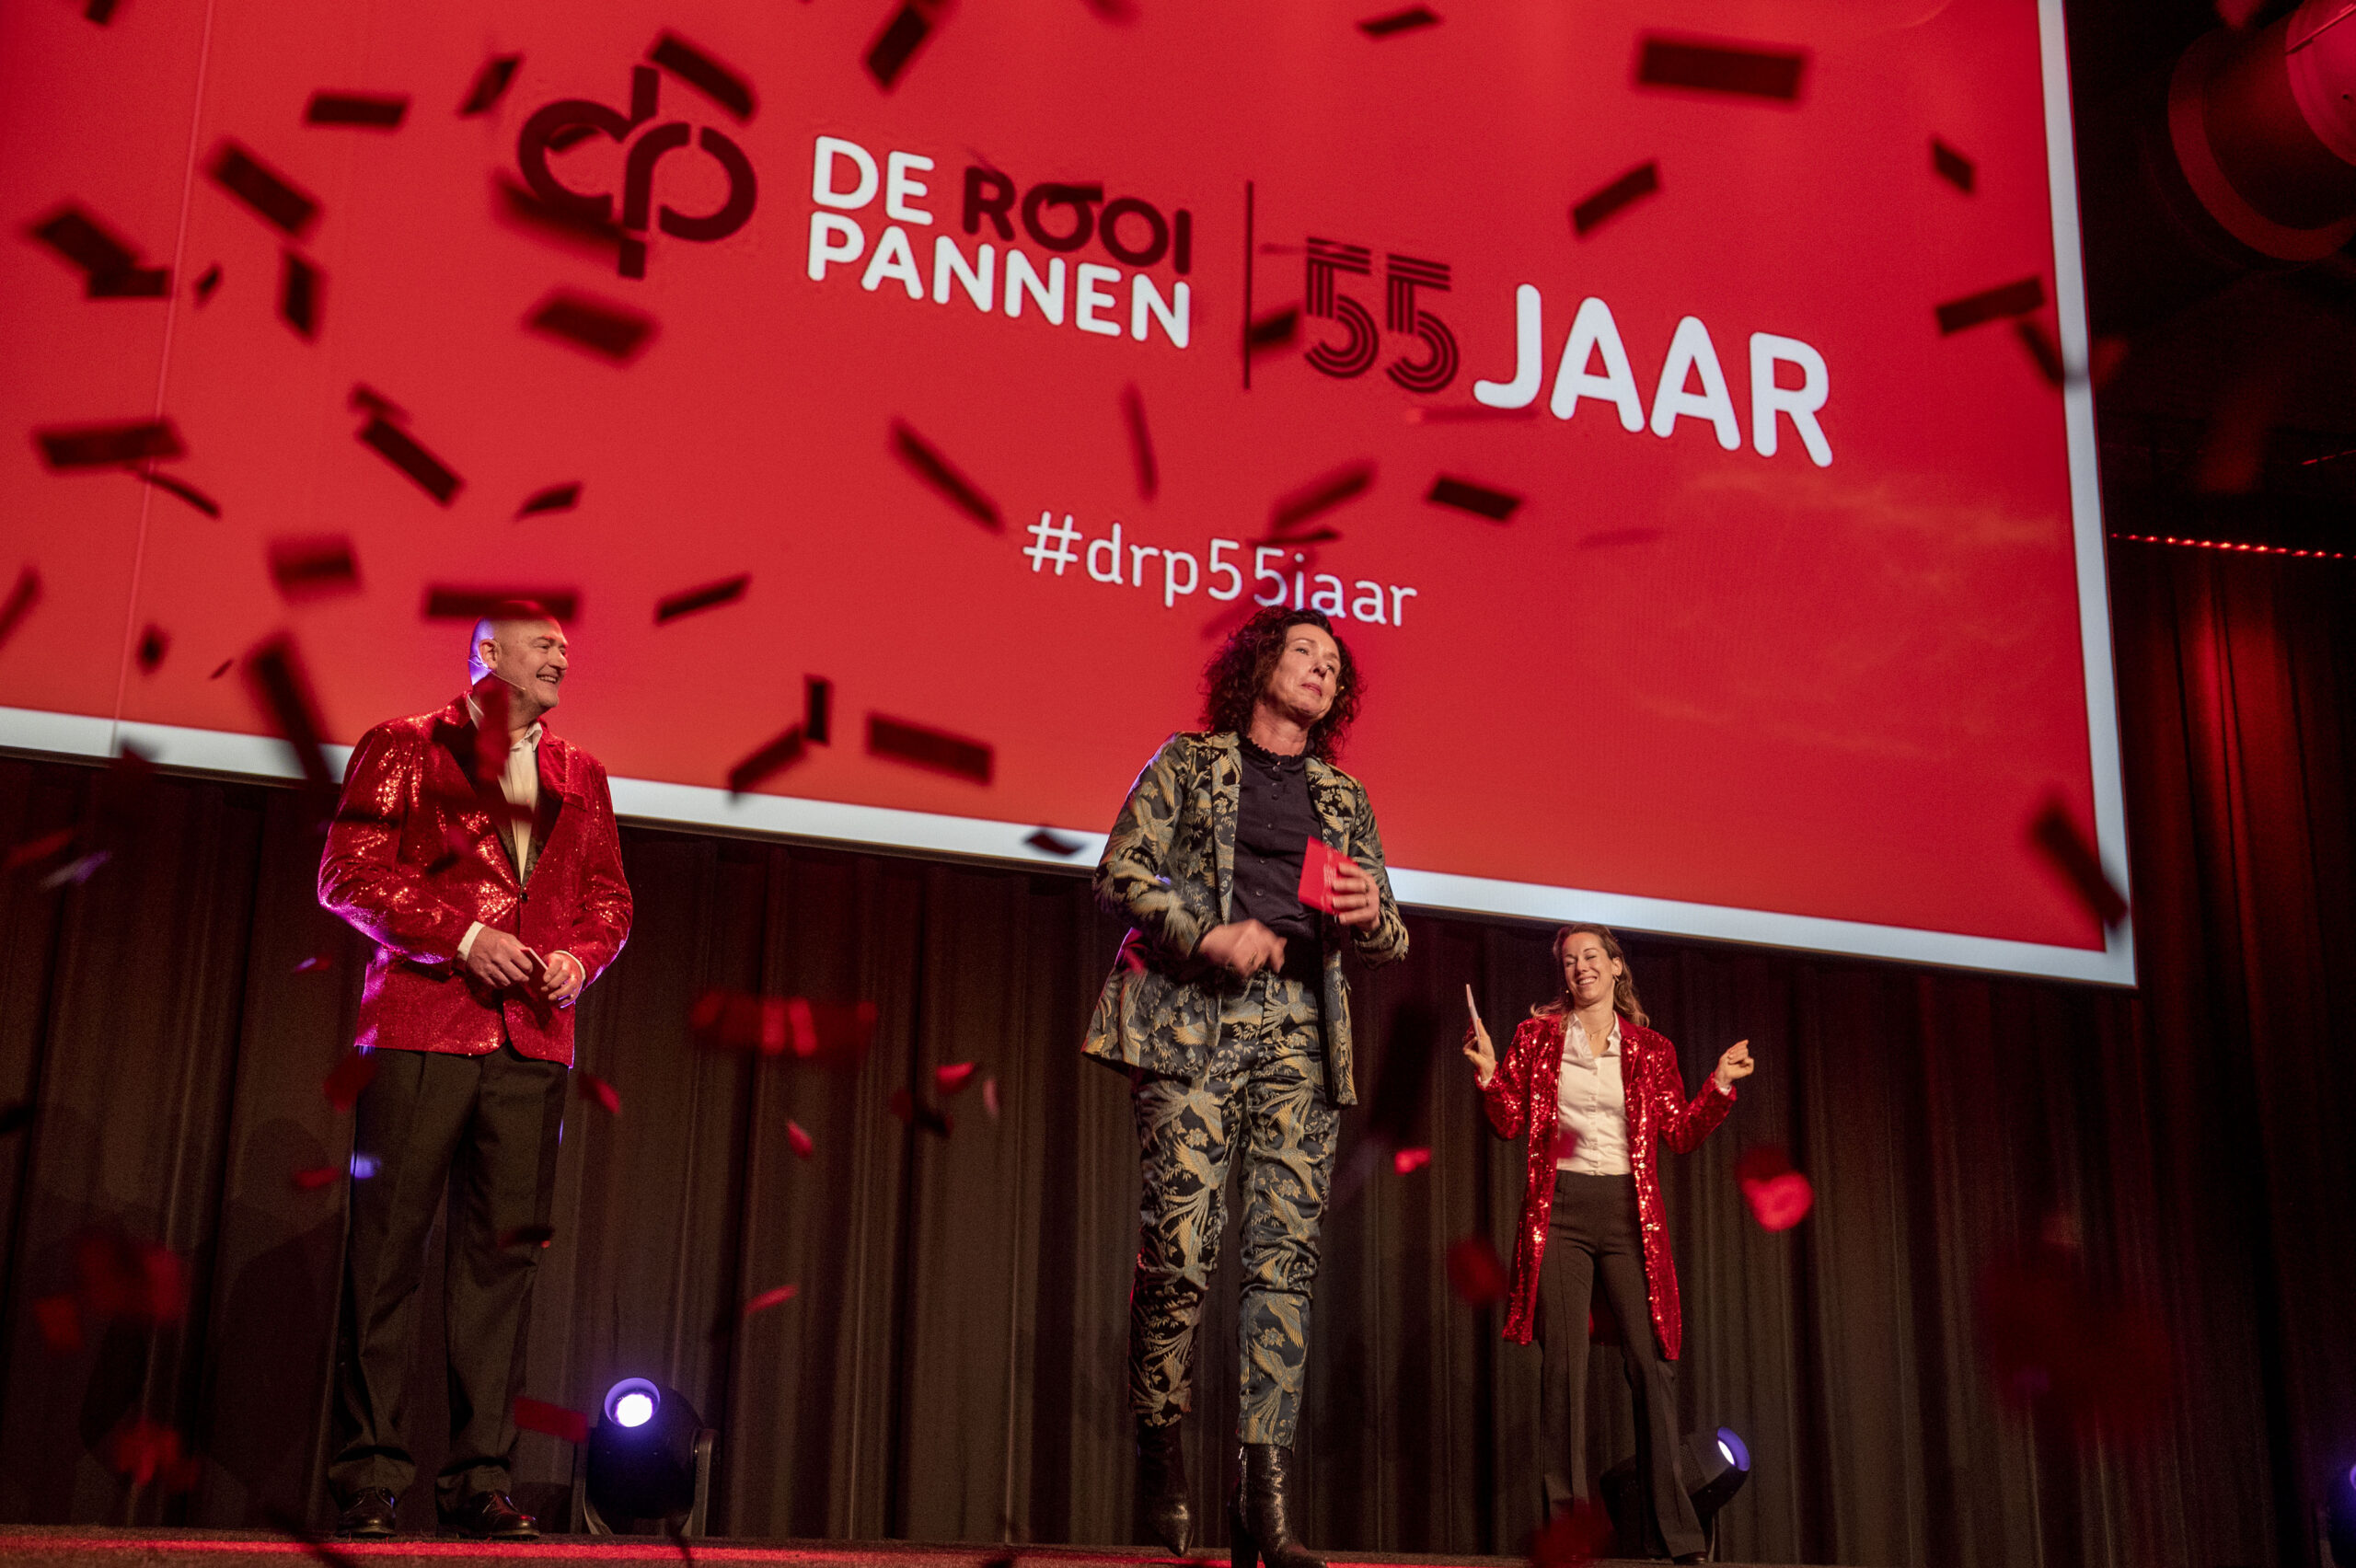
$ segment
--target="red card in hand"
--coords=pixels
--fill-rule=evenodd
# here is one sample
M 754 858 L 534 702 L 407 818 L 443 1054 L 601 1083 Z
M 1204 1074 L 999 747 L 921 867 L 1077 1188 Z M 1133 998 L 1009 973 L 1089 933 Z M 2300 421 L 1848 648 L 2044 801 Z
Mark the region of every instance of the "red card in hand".
M 1325 883 L 1328 868 L 1337 868 L 1345 859 L 1316 838 L 1306 840 L 1301 876 L 1296 895 L 1303 905 L 1330 915 L 1336 912 L 1333 894 Z

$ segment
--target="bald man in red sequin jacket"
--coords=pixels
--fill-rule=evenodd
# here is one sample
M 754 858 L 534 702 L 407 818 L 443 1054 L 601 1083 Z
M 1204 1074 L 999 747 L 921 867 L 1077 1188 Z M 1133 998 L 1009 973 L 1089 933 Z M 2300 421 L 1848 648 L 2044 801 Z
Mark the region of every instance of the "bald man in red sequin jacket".
M 396 1501 L 415 1476 L 402 1412 L 426 1242 L 446 1182 L 453 1190 L 445 1291 L 452 1438 L 435 1493 L 444 1531 L 502 1540 L 531 1539 L 535 1523 L 509 1500 L 531 1282 L 552 1214 L 553 1177 L 573 1046 L 573 1000 L 621 951 L 633 917 L 606 778 L 596 760 L 545 728 L 570 664 L 563 630 L 535 605 L 503 605 L 476 628 L 470 691 L 445 709 L 374 728 L 354 749 L 319 872 L 320 902 L 377 943 L 363 988 L 356 1043 L 375 1067 L 356 1105 L 355 1156 L 351 1219 L 337 1381 L 336 1445 L 329 1473 L 347 1537 L 394 1535 Z

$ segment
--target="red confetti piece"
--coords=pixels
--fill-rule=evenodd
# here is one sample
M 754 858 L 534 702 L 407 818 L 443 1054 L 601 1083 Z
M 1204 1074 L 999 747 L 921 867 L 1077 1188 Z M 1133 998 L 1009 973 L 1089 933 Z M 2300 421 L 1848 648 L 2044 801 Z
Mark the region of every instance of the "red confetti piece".
M 2015 334 L 2042 377 L 2050 386 L 2060 389 L 2065 383 L 2066 369 L 2060 347 L 2043 323 L 2033 317 L 2021 317 L 2014 322 Z
M 1379 40 L 1436 25 L 1442 19 L 1425 6 L 1416 5 L 1397 12 L 1361 20 L 1357 24 L 1358 29 L 1370 38 Z
M 151 674 L 163 663 L 169 647 L 169 637 L 158 627 L 151 623 L 144 628 L 136 655 L 137 663 L 143 674 Z
M 178 1321 L 185 1312 L 187 1295 L 186 1269 L 178 1255 L 157 1245 L 135 1243 L 119 1234 L 88 1229 L 75 1240 L 75 1258 L 81 1307 L 98 1320 L 123 1320 L 157 1325 Z
M 53 427 L 33 432 L 48 467 L 54 470 L 126 466 L 152 459 L 185 456 L 185 449 L 172 423 L 167 420 Z
M 608 1113 L 618 1115 L 620 1108 L 620 1098 L 617 1090 L 606 1080 L 585 1071 L 577 1071 L 576 1078 L 582 1097 L 599 1105 Z
M 84 273 L 86 298 L 157 297 L 169 291 L 167 270 L 139 268 L 137 252 L 89 214 L 70 204 L 29 230 L 31 235 Z
M 281 594 L 293 602 L 356 591 L 360 585 L 356 562 L 349 538 L 339 536 L 280 539 L 270 542 L 268 555 L 271 575 Z
M 804 752 L 803 726 L 796 723 L 730 767 L 726 780 L 731 795 L 748 792 L 802 759 Z
M 1138 490 L 1141 499 L 1151 501 L 1158 492 L 1158 465 L 1146 418 L 1141 394 L 1134 383 L 1125 386 L 1121 398 L 1121 407 L 1129 436 Z
M 1947 180 L 1967 195 L 1974 193 L 1976 187 L 1976 167 L 1972 161 L 1934 135 L 1931 141 L 1932 165 L 1935 175 Z
M 1432 1156 L 1429 1147 L 1418 1147 L 1399 1148 L 1392 1153 L 1393 1172 L 1402 1176 L 1412 1174 L 1430 1165 Z
M 1372 461 L 1361 461 L 1336 470 L 1277 500 L 1271 509 L 1268 537 L 1275 539 L 1305 522 L 1368 490 L 1375 478 L 1376 467 Z
M 210 673 L 208 680 L 216 680 L 226 674 L 236 663 L 234 658 L 225 659 Z
M 249 693 L 270 721 L 273 731 L 294 749 L 307 786 L 322 793 L 332 792 L 338 781 L 321 749 L 323 728 L 307 678 L 294 643 L 283 636 L 264 642 L 247 654 L 245 673 Z
M 347 126 L 387 130 L 397 129 L 404 121 L 410 101 L 409 97 L 333 93 L 315 91 L 306 109 L 304 122 L 311 125 Z
M 1500 523 L 1507 522 L 1522 502 L 1523 497 L 1453 477 L 1440 476 L 1436 478 L 1426 499 L 1427 502 L 1452 507 Z
M 740 75 L 666 30 L 649 52 L 649 61 L 705 94 L 740 121 L 749 119 L 755 109 L 755 98 L 750 86 Z
M 20 843 L 11 848 L 0 865 L 0 870 L 13 871 L 37 863 L 61 852 L 72 844 L 78 830 L 69 826 Z
M 982 1099 L 986 1111 L 993 1120 L 1000 1119 L 1001 1104 L 998 1080 L 993 1077 L 985 1078 L 982 1089 Z
M 480 68 L 458 110 L 459 117 L 470 117 L 485 113 L 498 103 L 508 88 L 521 60 L 521 55 L 493 56 Z
M 1272 312 L 1252 322 L 1247 329 L 1245 345 L 1248 357 L 1271 352 L 1292 344 L 1299 338 L 1300 316 L 1298 306 L 1287 306 Z
M 215 261 L 195 282 L 193 288 L 196 303 L 201 306 L 207 303 L 223 280 L 223 267 Z
M 1070 838 L 1049 828 L 1042 827 L 1026 836 L 1022 843 L 1045 854 L 1068 858 L 1079 852 L 1084 846 L 1081 841 Z
M 938 1066 L 934 1070 L 936 1092 L 943 1098 L 952 1097 L 964 1090 L 977 1070 L 975 1063 L 965 1062 Z
M 1798 52 L 1702 43 L 1653 37 L 1642 39 L 1635 77 L 1638 85 L 1790 101 L 1798 98 L 1807 55 Z
M 982 784 L 989 784 L 994 772 L 994 751 L 988 744 L 871 712 L 868 721 L 867 748 L 870 754 L 957 776 Z
M 888 92 L 895 86 L 896 82 L 933 29 L 938 16 L 946 8 L 943 0 L 905 0 L 872 42 L 863 61 L 867 69 L 881 88 Z
M 1939 305 L 1934 310 L 1941 334 L 1947 335 L 2006 317 L 2026 315 L 2041 307 L 2046 300 L 2040 278 L 2033 276 Z
M 789 1284 L 764 1292 L 748 1300 L 744 1310 L 746 1315 L 781 1305 L 794 1298 L 799 1293 L 799 1286 Z
M 1572 208 L 1571 218 L 1576 236 L 1584 238 L 1589 232 L 1636 202 L 1660 190 L 1657 159 L 1635 167 L 1579 202 Z
M 84 1343 L 78 1303 L 70 1293 L 36 1298 L 32 1303 L 37 1325 L 44 1343 L 52 1353 L 62 1355 L 76 1353 L 83 1348 Z
M 805 717 L 802 727 L 804 740 L 813 744 L 826 744 L 830 743 L 833 683 L 825 677 L 805 676 Z
M 223 144 L 209 173 L 214 181 L 267 222 L 291 236 L 299 236 L 317 215 L 318 203 L 232 141 Z
M 562 1406 L 525 1396 L 517 1396 L 513 1412 L 514 1423 L 520 1428 L 553 1436 L 562 1441 L 577 1445 L 587 1441 L 592 1423 L 587 1415 Z
M 1338 872 L 1343 857 L 1317 839 L 1311 838 L 1305 843 L 1301 872 L 1296 894 L 1302 905 L 1333 915 L 1337 908 L 1326 880 L 1328 870 Z
M 29 564 L 21 569 L 17 582 L 5 604 L 0 604 L 0 647 L 5 647 L 38 603 L 42 594 L 42 580 L 38 571 Z
M 527 516 L 571 510 L 576 506 L 583 487 L 580 481 L 570 481 L 548 487 L 526 498 L 515 514 L 518 520 Z
M 198 1476 L 195 1458 L 183 1452 L 181 1435 L 172 1428 L 142 1417 L 129 1423 L 111 1435 L 106 1449 L 108 1465 L 136 1487 L 160 1482 L 167 1491 L 179 1492 L 191 1489 Z
M 815 1145 L 809 1134 L 795 1122 L 789 1120 L 786 1130 L 786 1135 L 790 1147 L 797 1157 L 805 1160 L 814 1157 Z
M 344 1168 L 333 1165 L 297 1170 L 292 1175 L 292 1183 L 296 1190 L 302 1192 L 318 1191 L 335 1183 L 346 1173 Z
M 1447 1255 L 1447 1270 L 1451 1290 L 1470 1306 L 1483 1307 L 1503 1299 L 1508 1292 L 1508 1277 L 1493 1242 L 1485 1236 L 1477 1235 L 1461 1239 L 1450 1247 Z
M 1528 1556 L 1531 1568 L 1581 1568 L 1601 1557 L 1615 1545 L 1615 1530 L 1607 1512 L 1585 1498 L 1575 1500 L 1570 1507 L 1560 1512 L 1532 1535 Z
M 2060 798 L 2050 799 L 2027 825 L 2031 844 L 2063 878 L 2083 906 L 2108 928 L 2115 928 L 2127 917 L 2130 906 L 2103 867 L 2098 852 L 2080 828 Z
M 282 274 L 278 314 L 297 334 L 307 340 L 316 338 L 318 322 L 321 274 L 314 265 L 290 249 L 282 253 Z
M 525 325 L 534 331 L 567 341 L 614 364 L 629 364 L 651 340 L 657 325 L 653 317 L 629 307 L 561 289 L 543 301 L 525 320 Z
M 791 1051 L 799 1058 L 835 1062 L 855 1061 L 866 1052 L 878 1017 L 874 1003 L 837 1004 L 799 997 L 772 997 L 716 989 L 704 993 L 689 1010 L 689 1028 L 698 1043 L 715 1048 L 756 1050 L 770 1056 Z
M 1749 1148 L 1738 1161 L 1735 1173 L 1739 1190 L 1761 1228 L 1774 1233 L 1795 1228 L 1812 1208 L 1813 1190 L 1808 1179 L 1793 1169 L 1785 1151 L 1771 1145 Z
M 453 470 L 409 434 L 377 412 L 357 433 L 357 437 L 430 495 L 440 506 L 448 507 L 464 482 Z
M 919 479 L 984 526 L 999 532 L 1004 525 L 999 506 L 905 421 L 895 419 L 890 427 L 892 451 Z
M 323 1081 L 322 1093 L 332 1108 L 340 1113 L 351 1112 L 363 1090 L 373 1078 L 378 1066 L 373 1054 L 354 1050 L 342 1056 Z
M 655 612 L 655 625 L 662 626 L 680 617 L 736 602 L 745 596 L 750 583 L 750 573 L 744 573 L 723 580 L 668 595 L 659 601 Z

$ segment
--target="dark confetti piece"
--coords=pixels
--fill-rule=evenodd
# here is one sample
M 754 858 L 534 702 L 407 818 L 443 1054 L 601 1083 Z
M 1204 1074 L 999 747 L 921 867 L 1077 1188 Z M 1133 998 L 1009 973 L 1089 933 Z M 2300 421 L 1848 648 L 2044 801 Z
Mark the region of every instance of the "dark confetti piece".
M 943 1138 L 951 1136 L 953 1131 L 953 1120 L 948 1113 L 916 1101 L 907 1089 L 893 1090 L 887 1101 L 887 1112 L 905 1124 Z
M 795 1122 L 789 1120 L 786 1130 L 789 1146 L 797 1157 L 805 1160 L 814 1157 L 814 1143 L 808 1133 Z
M 518 520 L 527 516 L 571 510 L 577 505 L 583 487 L 581 481 L 572 481 L 548 487 L 526 497 L 515 514 Z
M 355 383 L 348 396 L 347 406 L 355 411 L 364 411 L 393 421 L 404 421 L 407 417 L 406 411 L 380 392 L 364 383 Z
M 215 157 L 210 175 L 214 181 L 269 223 L 291 236 L 299 236 L 316 216 L 318 203 L 234 142 L 225 144 Z
M 609 1114 L 618 1115 L 620 1108 L 620 1098 L 618 1091 L 609 1082 L 595 1075 L 581 1070 L 576 1070 L 576 1081 L 582 1097 L 597 1104 Z
M 872 79 L 885 91 L 891 91 L 918 49 L 926 40 L 935 24 L 928 8 L 913 0 L 906 0 L 876 36 L 866 53 L 864 63 Z
M 169 292 L 169 271 L 163 268 L 135 269 L 121 271 L 90 275 L 86 285 L 86 296 L 91 298 L 162 298 Z
M 830 744 L 833 685 L 829 679 L 814 676 L 805 676 L 805 714 L 802 728 L 804 740 L 813 744 Z
M 29 564 L 21 569 L 17 581 L 5 603 L 0 603 L 0 647 L 5 647 L 37 605 L 42 594 L 42 580 L 37 569 Z
M 508 88 L 521 60 L 521 55 L 511 54 L 492 57 L 479 69 L 457 113 L 463 118 L 485 113 L 498 103 Z
M 351 1112 L 362 1091 L 373 1078 L 379 1066 L 372 1054 L 354 1050 L 344 1055 L 322 1082 L 322 1092 L 330 1106 L 340 1113 Z
M 570 624 L 578 618 L 581 596 L 575 591 L 551 588 L 543 589 L 464 588 L 446 586 L 427 587 L 422 615 L 428 620 L 476 621 L 490 617 L 494 608 L 530 605 L 560 623 Z
M 1428 502 L 1455 508 L 1501 523 L 1508 520 L 1524 498 L 1466 480 L 1446 476 L 1437 477 L 1426 499 Z
M 543 1434 L 576 1445 L 587 1441 L 592 1423 L 587 1415 L 562 1406 L 520 1395 L 515 1400 L 513 1412 L 514 1423 L 519 1428 Z
M 208 680 L 216 680 L 226 674 L 235 663 L 235 659 L 225 659 L 210 673 Z
M 195 281 L 194 291 L 196 302 L 200 306 L 208 302 L 212 294 L 219 286 L 223 278 L 223 267 L 215 261 Z
M 333 93 L 316 91 L 306 108 L 305 123 L 314 125 L 350 126 L 388 130 L 398 128 L 404 121 L 410 102 L 409 97 Z
M 282 595 L 290 599 L 310 598 L 358 590 L 358 570 L 349 539 L 340 536 L 324 537 L 279 539 L 269 542 L 268 556 L 271 576 Z
M 1976 186 L 1976 167 L 1973 162 L 1935 136 L 1931 139 L 1932 167 L 1937 176 L 1947 180 L 1966 194 L 1974 193 Z
M 1640 199 L 1660 190 L 1657 161 L 1648 161 L 1626 172 L 1612 182 L 1582 200 L 1572 209 L 1571 217 L 1576 236 L 1582 237 L 1611 217 Z
M 567 340 L 615 363 L 627 363 L 641 351 L 655 329 L 653 318 L 639 312 L 560 290 L 536 308 L 524 323 L 534 331 Z
M 1399 11 L 1359 21 L 1357 25 L 1360 30 L 1371 38 L 1380 39 L 1438 24 L 1442 19 L 1425 6 L 1418 5 Z
M 867 747 L 869 754 L 937 770 L 987 785 L 994 771 L 994 750 L 987 744 L 872 713 L 868 717 Z
M 68 205 L 28 231 L 36 238 L 84 272 L 86 298 L 158 298 L 169 291 L 169 273 L 165 268 L 140 268 L 135 251 L 95 219 L 76 207 Z
M 154 458 L 177 458 L 186 454 L 173 423 L 165 420 L 52 428 L 34 432 L 47 465 L 53 470 L 121 466 Z
M 2040 278 L 2034 276 L 1936 306 L 1935 314 L 1941 334 L 1950 334 L 2002 317 L 2024 315 L 2041 307 L 2046 301 Z
M 2060 389 L 2066 380 L 2066 369 L 2060 347 L 2043 323 L 2032 316 L 2023 316 L 2015 319 L 2015 332 L 2041 375 L 2051 386 Z
M 47 859 L 69 847 L 76 836 L 77 829 L 68 826 L 19 843 L 9 849 L 4 859 L 0 859 L 0 870 L 14 871 Z
M 80 1351 L 84 1344 L 79 1306 L 72 1294 L 59 1294 L 35 1299 L 32 1303 L 36 1322 L 43 1342 L 52 1354 L 64 1355 Z
M 789 1302 L 799 1294 L 799 1286 L 788 1284 L 761 1293 L 746 1302 L 744 1311 L 747 1315 Z
M 25 1129 L 34 1119 L 34 1106 L 29 1101 L 20 1101 L 0 1107 L 0 1136 L 11 1136 Z
M 1642 40 L 1635 80 L 1641 86 L 1679 88 L 1791 101 L 1798 97 L 1807 56 L 1796 52 L 1718 45 L 1648 37 Z
M 307 340 L 317 337 L 320 274 L 312 264 L 290 249 L 283 252 L 278 315 L 298 334 Z
M 1346 466 L 1278 499 L 1270 511 L 1269 537 L 1284 536 L 1293 527 L 1364 492 L 1373 482 L 1376 469 L 1371 460 Z
M 495 1244 L 502 1249 L 517 1246 L 535 1246 L 545 1248 L 552 1243 L 557 1232 L 552 1225 L 534 1223 L 518 1226 L 502 1232 L 495 1238 Z
M 1519 409 L 1496 409 L 1475 405 L 1426 405 L 1410 407 L 1403 412 L 1405 422 L 1415 424 L 1525 421 L 1537 419 L 1540 409 L 1535 404 Z
M 953 504 L 994 532 L 1003 527 L 1002 517 L 997 503 L 983 493 L 906 422 L 895 419 L 891 424 L 891 440 L 894 452 L 912 472 Z
M 934 1069 L 935 1090 L 937 1094 L 943 1098 L 952 1097 L 960 1092 L 968 1085 L 976 1070 L 976 1064 L 969 1062 L 941 1065 Z
M 689 1009 L 688 1026 L 696 1043 L 709 1048 L 755 1051 L 772 1057 L 791 1051 L 797 1058 L 836 1062 L 854 1062 L 868 1050 L 878 1015 L 873 1002 L 829 1003 L 803 997 L 768 997 L 716 989 L 704 992 Z
M 739 75 L 671 32 L 664 31 L 649 52 L 648 60 L 706 95 L 741 121 L 750 118 L 756 106 L 751 87 Z
M 1024 844 L 1043 853 L 1067 858 L 1079 852 L 1084 846 L 1082 841 L 1068 838 L 1048 828 L 1041 827 L 1023 839 Z
M 1254 354 L 1272 352 L 1293 343 L 1299 337 L 1300 316 L 1298 306 L 1288 306 L 1269 313 L 1250 324 L 1246 336 L 1247 352 Z
M 163 490 L 180 499 L 205 515 L 218 519 L 223 513 L 219 502 L 194 486 L 171 475 L 164 474 L 149 467 L 131 470 L 135 477 L 153 487 Z
M 101 27 L 109 26 L 120 0 L 87 0 L 83 13 L 87 20 Z
M 1123 389 L 1121 406 L 1129 436 L 1139 494 L 1142 499 L 1151 501 L 1158 492 L 1158 467 L 1140 392 L 1132 383 Z
M 1459 1240 L 1449 1247 L 1445 1262 L 1450 1287 L 1458 1297 L 1471 1306 L 1483 1307 L 1503 1299 L 1508 1291 L 1507 1272 L 1491 1239 L 1485 1236 L 1471 1236 Z
M 143 674 L 152 674 L 164 662 L 169 649 L 169 637 L 161 628 L 151 623 L 144 628 L 136 653 L 136 661 Z
M 2128 916 L 2130 905 L 2106 872 L 2095 846 L 2087 839 L 2060 798 L 2050 799 L 2031 820 L 2027 831 L 2031 843 L 2065 880 L 2082 905 L 2108 928 L 2117 927 Z
M 245 674 L 249 691 L 278 735 L 293 747 L 307 787 L 322 792 L 332 792 L 338 782 L 321 750 L 323 729 L 307 678 L 294 644 L 283 635 L 263 642 L 247 654 Z
M 493 187 L 500 202 L 500 215 L 514 225 L 612 264 L 624 236 L 618 224 L 546 203 L 523 185 L 503 176 L 494 178 Z
M 667 595 L 659 601 L 655 612 L 655 623 L 659 626 L 689 615 L 737 602 L 745 596 L 750 583 L 750 573 L 743 574 Z
M 732 795 L 748 792 L 801 759 L 804 751 L 804 733 L 802 726 L 797 723 L 733 765 L 727 773 L 727 786 Z
M 448 507 L 464 481 L 422 444 L 378 413 L 357 432 L 357 439 L 373 449 L 445 507 Z

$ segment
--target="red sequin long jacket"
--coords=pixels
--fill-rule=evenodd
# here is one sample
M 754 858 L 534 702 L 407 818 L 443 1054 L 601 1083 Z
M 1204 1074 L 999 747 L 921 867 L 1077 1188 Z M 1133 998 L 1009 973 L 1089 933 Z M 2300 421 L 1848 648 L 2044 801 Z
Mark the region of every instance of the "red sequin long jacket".
M 393 721 L 367 732 L 353 752 L 318 871 L 319 902 L 377 943 L 364 985 L 356 1040 L 358 1046 L 479 1055 L 497 1050 L 504 1034 L 525 1056 L 572 1066 L 574 1026 L 572 1009 L 550 1006 L 527 986 L 495 990 L 470 974 L 457 948 L 473 922 L 511 933 L 544 957 L 561 950 L 578 960 L 592 983 L 623 949 L 633 913 L 606 773 L 595 758 L 545 729 L 537 751 L 539 788 L 528 889 L 499 832 L 505 801 L 495 784 L 479 792 L 470 771 L 476 732 L 461 698 L 437 712 Z
M 1667 1038 L 1623 1017 L 1620 1020 L 1628 1148 L 1637 1197 L 1650 1315 L 1664 1356 L 1679 1358 L 1682 1338 L 1680 1300 L 1656 1166 L 1656 1141 L 1664 1141 L 1678 1153 L 1691 1152 L 1729 1113 L 1734 1097 L 1716 1089 L 1714 1078 L 1689 1102 L 1674 1045 Z M 1540 1275 L 1554 1191 L 1558 1092 L 1566 1023 L 1563 1014 L 1524 1020 L 1484 1094 L 1491 1125 L 1502 1139 L 1529 1135 L 1526 1182 L 1515 1247 L 1515 1275 L 1504 1334 L 1517 1343 L 1529 1343 L 1533 1337 Z

